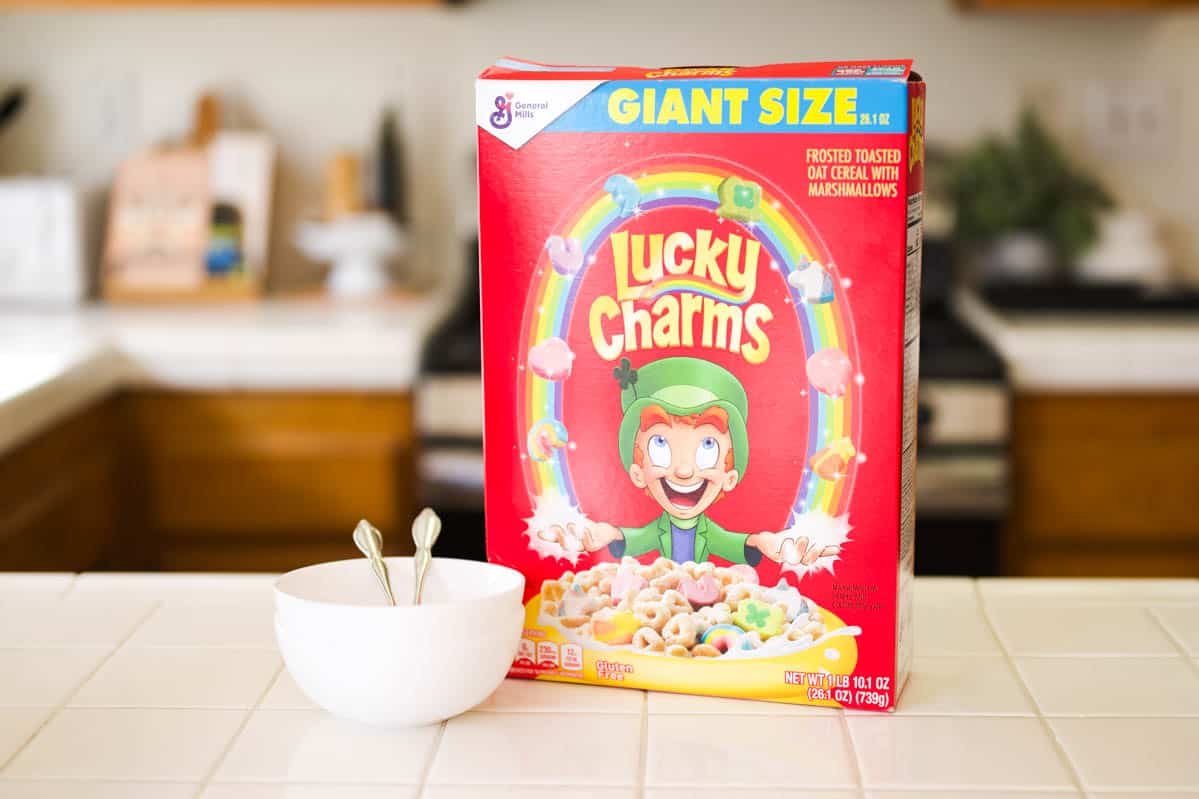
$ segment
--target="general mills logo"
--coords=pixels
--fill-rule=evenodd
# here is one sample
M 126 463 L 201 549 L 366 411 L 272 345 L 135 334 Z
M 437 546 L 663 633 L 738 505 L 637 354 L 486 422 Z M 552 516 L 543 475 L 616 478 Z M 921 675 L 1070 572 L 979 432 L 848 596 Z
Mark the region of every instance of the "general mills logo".
M 512 123 L 512 104 L 513 92 L 506 92 L 505 94 L 495 97 L 494 102 L 496 110 L 490 115 L 489 120 L 492 127 L 496 129 L 505 129 Z

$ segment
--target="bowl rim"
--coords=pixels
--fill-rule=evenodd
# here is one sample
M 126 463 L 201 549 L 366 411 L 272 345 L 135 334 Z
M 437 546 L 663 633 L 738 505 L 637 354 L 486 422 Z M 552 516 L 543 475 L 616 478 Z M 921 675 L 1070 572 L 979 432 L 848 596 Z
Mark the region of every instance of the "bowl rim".
M 306 565 L 279 575 L 272 583 L 276 600 L 276 614 L 279 610 L 278 599 L 284 596 L 288 601 L 317 608 L 356 613 L 366 612 L 400 614 L 415 614 L 482 605 L 493 604 L 507 594 L 515 592 L 518 602 L 523 606 L 523 593 L 526 581 L 522 573 L 508 566 L 497 563 L 460 558 L 434 557 L 432 561 L 470 564 L 474 567 L 485 567 L 507 573 L 512 584 L 494 592 L 481 596 L 417 605 L 408 604 L 386 605 L 369 605 L 321 600 L 297 595 L 281 587 L 281 583 L 287 578 L 302 572 L 344 563 L 366 562 L 366 558 L 349 558 Z M 388 556 L 383 559 L 390 567 L 393 562 L 413 561 L 413 556 Z

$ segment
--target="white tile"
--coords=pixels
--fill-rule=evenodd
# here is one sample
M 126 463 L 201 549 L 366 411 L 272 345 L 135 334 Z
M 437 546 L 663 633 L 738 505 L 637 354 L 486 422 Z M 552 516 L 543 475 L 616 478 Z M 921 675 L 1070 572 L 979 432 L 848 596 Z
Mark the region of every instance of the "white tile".
M 650 786 L 747 787 L 855 787 L 856 779 L 841 717 L 836 715 L 787 718 L 771 716 L 724 716 L 720 718 L 670 715 L 649 717 L 646 784 Z
M 68 599 L 56 600 L 20 600 L 0 602 L 0 628 L 3 632 L 3 644 L 7 647 L 86 647 L 113 646 L 124 640 L 153 609 L 153 602 L 90 599 L 77 601 Z
M 1193 657 L 1199 657 L 1199 605 L 1182 605 L 1173 607 L 1162 606 L 1153 608 L 1152 612 L 1166 628 L 1171 636 Z
M 1083 795 L 1076 791 L 1022 791 L 1015 793 L 1008 791 L 866 791 L 866 799 L 1069 799 Z M 1159 799 L 1156 794 L 1152 799 Z
M 291 710 L 319 710 L 320 708 L 303 693 L 287 670 L 283 668 L 279 673 L 260 705 L 264 709 Z
M 0 572 L 0 597 L 7 599 L 22 598 L 36 598 L 45 599 L 58 598 L 68 591 L 76 577 L 75 573 L 67 572 Z
M 645 700 L 644 691 L 599 686 L 566 684 L 540 680 L 506 679 L 491 697 L 475 709 L 479 711 L 524 712 L 561 712 L 640 713 Z
M 1175 655 L 1178 651 L 1146 609 L 1123 606 L 1095 607 L 1029 606 L 994 606 L 988 611 L 1001 639 L 1013 655 Z
M 59 712 L 8 766 L 5 776 L 45 778 L 135 780 L 199 780 L 205 777 L 233 735 L 245 715 L 241 710 L 83 709 L 67 708 Z
M 84 649 L 0 649 L 0 706 L 57 706 L 63 703 L 110 652 L 110 648 L 88 648 Z
M 53 711 L 53 708 L 30 708 L 16 707 L 14 708 L 0 708 L 0 767 L 24 746 Z
M 1001 650 L 979 608 L 974 605 L 931 604 L 914 606 L 913 615 L 915 656 L 982 654 L 987 655 L 1001 654 Z
M 978 585 L 980 593 L 987 604 L 1042 606 L 1050 603 L 1058 605 L 1098 605 L 1145 606 L 1158 603 L 1199 602 L 1199 580 L 1177 579 L 1099 579 L 1089 578 L 1067 579 L 1019 578 L 980 578 Z
M 634 799 L 637 795 L 635 788 L 625 787 L 563 786 L 541 786 L 523 785 L 517 786 L 485 785 L 457 786 L 443 785 L 430 785 L 425 788 L 422 799 L 516 799 L 606 799 Z
M 1069 799 L 1082 795 L 1075 789 L 1056 791 L 1021 791 L 1015 794 L 1007 791 L 979 791 L 967 790 L 931 791 L 927 790 L 913 791 L 866 791 L 866 799 Z M 1161 799 L 1155 795 L 1154 799 Z
M 1184 658 L 1054 658 L 1017 658 L 1017 667 L 1043 714 L 1071 716 L 1199 716 L 1199 675 Z
M 1099 799 L 1147 799 L 1147 795 L 1143 792 L 1105 791 L 1092 791 L 1090 795 Z M 1148 795 L 1148 799 L 1199 799 L 1199 790 L 1193 791 L 1156 791 Z M 1023 794 L 1019 799 L 1024 799 Z
M 416 799 L 419 793 L 419 786 L 386 785 L 316 784 L 228 784 L 210 784 L 201 795 L 199 799 Z
M 797 799 L 857 799 L 857 791 L 814 791 L 810 788 L 731 788 L 727 787 L 703 788 L 692 786 L 685 788 L 645 788 L 645 799 L 694 799 L 698 797 L 710 797 L 714 799 Z
M 976 605 L 978 600 L 974 580 L 969 578 L 951 577 L 920 577 L 913 582 L 913 601 L 915 606 L 931 606 L 940 605 L 971 606 Z
M 307 783 L 383 783 L 418 784 L 432 752 L 438 733 L 436 726 L 402 730 L 383 730 L 335 718 L 322 711 L 282 710 L 259 710 L 254 712 L 217 771 L 216 781 L 273 781 Z
M 896 712 L 903 715 L 1035 715 L 1035 710 L 1018 678 L 1005 658 L 1001 656 L 961 656 L 957 657 L 915 657 L 909 683 L 901 694 Z M 851 710 L 852 714 L 865 714 L 873 711 Z
M 197 646 L 243 648 L 276 648 L 273 620 L 273 606 L 258 603 L 240 604 L 216 604 L 168 601 L 158 608 L 155 612 L 137 631 L 128 643 L 132 646 Z
M 471 712 L 450 720 L 430 772 L 429 782 L 435 784 L 467 784 L 631 785 L 635 784 L 640 746 L 641 718 L 636 715 L 576 714 L 481 713 Z
M 28 780 L 4 779 L 0 784 L 0 793 L 7 799 L 193 799 L 199 788 L 199 784 L 189 783 L 145 782 L 113 782 L 50 780 Z
M 274 600 L 274 585 L 277 575 L 269 574 L 205 573 L 142 573 L 92 572 L 79 575 L 70 590 L 71 597 L 94 597 L 222 603 L 236 603 L 251 602 L 272 604 Z
M 713 714 L 794 716 L 799 715 L 834 715 L 840 711 L 834 708 L 762 701 L 658 692 L 648 692 L 648 713 L 654 714 L 709 715 Z
M 281 665 L 280 657 L 273 652 L 259 649 L 135 648 L 125 647 L 113 655 L 69 702 L 73 706 L 171 708 L 250 708 L 261 698 Z
M 847 717 L 860 762 L 866 787 L 873 789 L 891 788 L 902 789 L 1039 789 L 1072 788 L 1071 777 L 1040 720 L 1031 718 L 895 717 L 854 715 Z
M 1196 756 L 1196 746 L 1199 741 L 1199 719 L 1079 719 L 1053 718 L 1050 724 L 1087 789 L 1117 789 L 1129 791 L 1143 791 L 1152 789 L 1199 790 L 1199 760 Z

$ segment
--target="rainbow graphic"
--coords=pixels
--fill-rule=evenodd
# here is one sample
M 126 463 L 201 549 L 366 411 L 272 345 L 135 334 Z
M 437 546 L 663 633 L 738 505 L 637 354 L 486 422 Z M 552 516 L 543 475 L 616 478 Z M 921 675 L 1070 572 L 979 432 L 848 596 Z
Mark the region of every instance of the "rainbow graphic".
M 811 259 L 825 264 L 837 286 L 835 299 L 826 303 L 806 303 L 796 289 L 788 287 L 807 350 L 803 360 L 795 359 L 799 371 L 810 354 L 827 347 L 837 347 L 848 354 L 856 369 L 858 353 L 846 292 L 836 268 L 802 212 L 767 181 L 739 165 L 710 159 L 684 161 L 677 159 L 657 159 L 630 166 L 623 173 L 632 177 L 640 192 L 639 214 L 670 206 L 689 206 L 715 211 L 719 205 L 716 190 L 721 181 L 732 174 L 754 180 L 762 186 L 761 219 L 748 225 L 725 220 L 724 224 L 739 227 L 758 240 L 785 284 L 788 275 Z M 583 252 L 583 269 L 571 277 L 557 274 L 546 257 L 535 271 L 522 323 L 521 353 L 552 336 L 568 339 L 577 288 L 598 249 L 631 217 L 623 217 L 601 181 L 553 233 L 580 241 Z M 836 400 L 807 386 L 809 433 L 804 463 L 828 443 L 847 436 L 859 447 L 861 425 L 860 386 L 855 382 Z M 539 378 L 526 365 L 519 374 L 518 441 L 524 441 L 533 424 L 562 420 L 564 383 Z M 796 514 L 818 509 L 835 517 L 846 512 L 858 469 L 852 467 L 844 478 L 834 481 L 824 480 L 805 470 L 792 508 Z M 577 506 L 569 465 L 569 449 L 558 449 L 548 461 L 523 456 L 526 485 L 532 497 L 555 490 Z M 650 286 L 644 296 L 648 299 L 668 293 L 687 291 L 729 302 L 745 301 L 735 292 L 702 283 L 689 276 L 670 276 Z

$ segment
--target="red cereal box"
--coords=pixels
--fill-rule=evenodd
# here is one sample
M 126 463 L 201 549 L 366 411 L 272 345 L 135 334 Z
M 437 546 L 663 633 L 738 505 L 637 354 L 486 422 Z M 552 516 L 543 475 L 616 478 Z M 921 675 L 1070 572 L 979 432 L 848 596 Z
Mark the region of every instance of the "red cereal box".
M 477 89 L 488 557 L 527 576 L 525 628 L 512 676 L 856 708 L 893 710 L 910 658 L 914 434 L 925 88 L 908 61 L 840 62 L 743 67 L 642 68 L 553 66 L 506 58 L 480 75 Z

